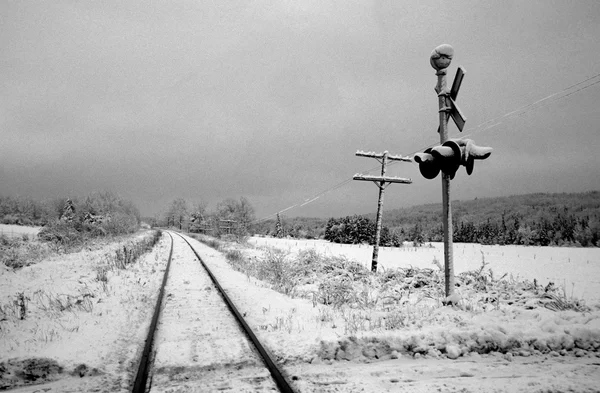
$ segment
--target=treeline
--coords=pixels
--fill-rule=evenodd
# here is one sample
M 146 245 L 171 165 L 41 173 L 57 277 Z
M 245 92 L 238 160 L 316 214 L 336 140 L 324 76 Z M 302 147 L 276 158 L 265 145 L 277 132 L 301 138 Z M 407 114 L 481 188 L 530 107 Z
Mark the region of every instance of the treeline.
M 111 192 L 95 192 L 83 197 L 63 197 L 41 201 L 28 197 L 20 197 L 0 196 L 0 215 L 2 224 L 8 224 L 30 226 L 44 226 L 61 219 L 67 220 L 77 226 L 86 222 L 101 223 L 106 232 L 115 233 L 127 232 L 137 228 L 140 221 L 140 214 L 133 202 L 126 200 Z M 111 228 L 118 226 L 122 228 Z
M 327 219 L 308 217 L 295 217 L 289 218 L 282 215 L 277 215 L 276 219 L 263 220 L 253 224 L 251 229 L 252 233 L 265 236 L 280 237 L 284 238 L 286 237 L 308 239 L 316 239 L 323 238 Z
M 65 248 L 80 244 L 87 239 L 101 236 L 125 234 L 134 232 L 139 228 L 140 220 L 140 214 L 136 206 L 131 202 L 111 192 L 96 192 L 84 197 L 58 198 L 48 201 L 37 201 L 30 198 L 18 197 L 0 197 L 0 215 L 4 224 L 43 226 L 38 235 L 41 240 L 54 243 Z
M 38 201 L 28 197 L 13 197 L 0 195 L 0 217 L 1 223 L 6 224 L 32 226 L 40 226 L 44 225 L 51 220 L 60 217 L 62 207 L 66 199 L 57 199 L 49 201 Z
M 589 217 L 578 218 L 565 206 L 558 212 L 554 208 L 540 209 L 543 214 L 537 220 L 527 219 L 520 215 L 504 213 L 499 220 L 492 221 L 489 217 L 485 222 L 475 223 L 469 220 L 462 220 L 457 217 L 453 218 L 453 242 L 508 245 L 572 246 L 578 246 L 589 247 L 600 246 L 600 226 L 597 219 Z M 419 222 L 409 229 L 399 228 L 400 232 L 407 238 L 418 243 L 429 241 L 443 241 L 443 227 L 439 224 L 428 223 L 429 225 Z
M 578 246 L 589 247 L 600 246 L 600 192 L 594 191 L 585 193 L 569 194 L 533 194 L 496 198 L 485 198 L 468 201 L 452 201 L 454 241 L 467 243 L 557 246 Z M 431 241 L 443 241 L 443 230 L 441 222 L 441 204 L 430 204 L 385 212 L 384 222 L 399 233 L 400 237 L 419 243 Z
M 354 215 L 338 219 L 330 218 L 327 222 L 323 238 L 331 242 L 347 244 L 375 244 L 376 225 L 374 221 L 362 216 Z M 380 235 L 380 246 L 397 247 L 402 245 L 402 239 L 395 233 L 390 231 L 388 227 L 383 226 Z
M 252 224 L 255 218 L 255 212 L 253 207 L 246 197 L 241 197 L 239 200 L 228 198 L 217 203 L 214 209 L 210 210 L 204 202 L 192 204 L 183 198 L 178 198 L 172 201 L 163 214 L 152 219 L 150 222 L 151 226 L 173 227 L 183 230 L 196 233 L 205 233 L 217 237 L 228 235 L 238 238 L 244 237 L 248 235 Z

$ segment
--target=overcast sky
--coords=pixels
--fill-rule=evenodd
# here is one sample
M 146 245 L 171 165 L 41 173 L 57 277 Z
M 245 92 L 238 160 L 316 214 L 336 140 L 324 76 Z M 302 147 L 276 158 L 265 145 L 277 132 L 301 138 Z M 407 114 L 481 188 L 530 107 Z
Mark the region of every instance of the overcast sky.
M 467 72 L 457 100 L 477 144 L 495 148 L 490 159 L 476 163 L 472 177 L 461 168 L 452 184 L 452 200 L 538 192 L 575 192 L 600 189 L 600 88 L 599 77 L 560 93 L 566 88 L 600 73 L 600 1 L 451 1 L 344 0 L 66 1 L 4 1 L 0 1 L 0 194 L 50 198 L 110 190 L 134 201 L 145 215 L 159 214 L 177 196 L 214 205 L 223 198 L 247 196 L 260 218 L 301 202 L 378 164 L 374 159 L 355 157 L 356 149 L 409 155 L 439 141 L 435 71 L 429 66 L 429 56 L 434 47 L 448 42 L 456 51 L 448 73 L 450 80 L 460 64 Z M 336 216 L 376 211 L 377 189 L 372 183 L 352 181 L 308 204 L 286 211 L 287 216 Z M 392 184 L 386 191 L 385 210 L 441 200 L 441 180 L 423 180 L 416 164 L 400 163 L 389 167 L 388 175 L 413 178 L 413 185 Z M 559 92 L 521 115 L 505 117 L 491 130 L 477 125 Z M 461 136 L 452 123 L 450 137 Z

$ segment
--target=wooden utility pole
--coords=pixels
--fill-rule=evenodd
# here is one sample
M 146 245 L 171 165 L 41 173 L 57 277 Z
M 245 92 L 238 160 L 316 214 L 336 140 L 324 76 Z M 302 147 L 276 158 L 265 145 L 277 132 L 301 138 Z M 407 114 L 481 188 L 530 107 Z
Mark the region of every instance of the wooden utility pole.
M 357 174 L 353 177 L 353 180 L 369 181 L 373 181 L 375 185 L 379 188 L 379 192 L 377 213 L 376 222 L 376 229 L 371 268 L 372 272 L 377 272 L 379 244 L 382 226 L 382 210 L 385 188 L 392 183 L 396 183 L 411 184 L 413 180 L 399 177 L 387 177 L 385 176 L 388 160 L 397 161 L 412 162 L 411 158 L 399 156 L 389 155 L 388 151 L 380 153 L 357 151 L 356 156 L 368 157 L 377 159 L 382 165 L 381 176 L 373 176 Z
M 221 226 L 220 229 L 223 230 L 227 230 L 227 234 L 231 234 L 231 229 L 233 229 L 232 223 L 237 223 L 237 221 L 233 220 L 231 220 L 221 219 L 220 222 L 225 223 L 225 226 Z

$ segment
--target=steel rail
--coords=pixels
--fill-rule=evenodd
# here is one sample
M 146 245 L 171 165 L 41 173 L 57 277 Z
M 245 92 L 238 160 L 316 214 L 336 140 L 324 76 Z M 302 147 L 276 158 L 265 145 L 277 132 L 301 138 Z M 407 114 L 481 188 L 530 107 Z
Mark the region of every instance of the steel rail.
M 179 233 L 175 232 L 185 241 L 192 250 L 210 277 L 215 286 L 217 287 L 221 295 L 232 313 L 244 331 L 259 353 L 272 376 L 277 386 L 282 393 L 295 393 L 290 384 L 284 376 L 280 368 L 272 357 L 272 356 L 259 340 L 227 294 L 209 268 L 186 238 Z
M 171 245 L 167 264 L 160 289 L 154 312 L 148 332 L 141 358 L 139 363 L 137 372 L 132 389 L 132 393 L 144 393 L 146 390 L 150 360 L 150 352 L 151 354 L 156 329 L 162 306 L 162 302 L 164 295 L 164 291 L 167 281 L 172 258 L 174 241 L 170 232 L 165 232 L 171 237 Z

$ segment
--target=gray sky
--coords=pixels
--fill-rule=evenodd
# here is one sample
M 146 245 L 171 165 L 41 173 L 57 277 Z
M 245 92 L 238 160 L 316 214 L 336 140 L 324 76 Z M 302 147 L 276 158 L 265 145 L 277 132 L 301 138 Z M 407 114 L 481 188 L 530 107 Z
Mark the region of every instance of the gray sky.
M 354 156 L 357 149 L 409 155 L 439 140 L 435 71 L 429 65 L 429 53 L 440 43 L 452 44 L 456 54 L 448 73 L 452 79 L 459 64 L 467 71 L 457 102 L 467 118 L 467 130 L 600 73 L 600 1 L 563 1 L 433 2 L 384 0 L 172 1 L 0 1 L 0 195 L 28 195 L 37 198 L 87 194 L 92 191 L 112 190 L 134 201 L 145 215 L 160 213 L 174 197 L 206 202 L 212 207 L 222 198 L 247 196 L 260 218 L 315 196 L 330 187 L 378 165 L 376 160 Z M 472 137 L 477 144 L 495 148 L 491 158 L 477 163 L 472 177 L 461 169 L 452 184 L 452 200 L 536 192 L 573 192 L 600 189 L 599 165 L 600 83 L 562 98 L 558 98 L 600 79 L 596 78 L 548 99 L 521 116 L 506 117 L 490 130 L 476 129 Z M 305 206 L 286 211 L 286 215 L 333 216 L 376 211 L 377 188 L 368 182 L 351 182 Z M 391 185 L 386 192 L 385 209 L 441 201 L 441 180 L 423 180 L 416 164 L 402 163 L 390 167 L 388 175 L 413 178 L 413 185 Z M 450 137 L 460 136 L 452 123 Z

